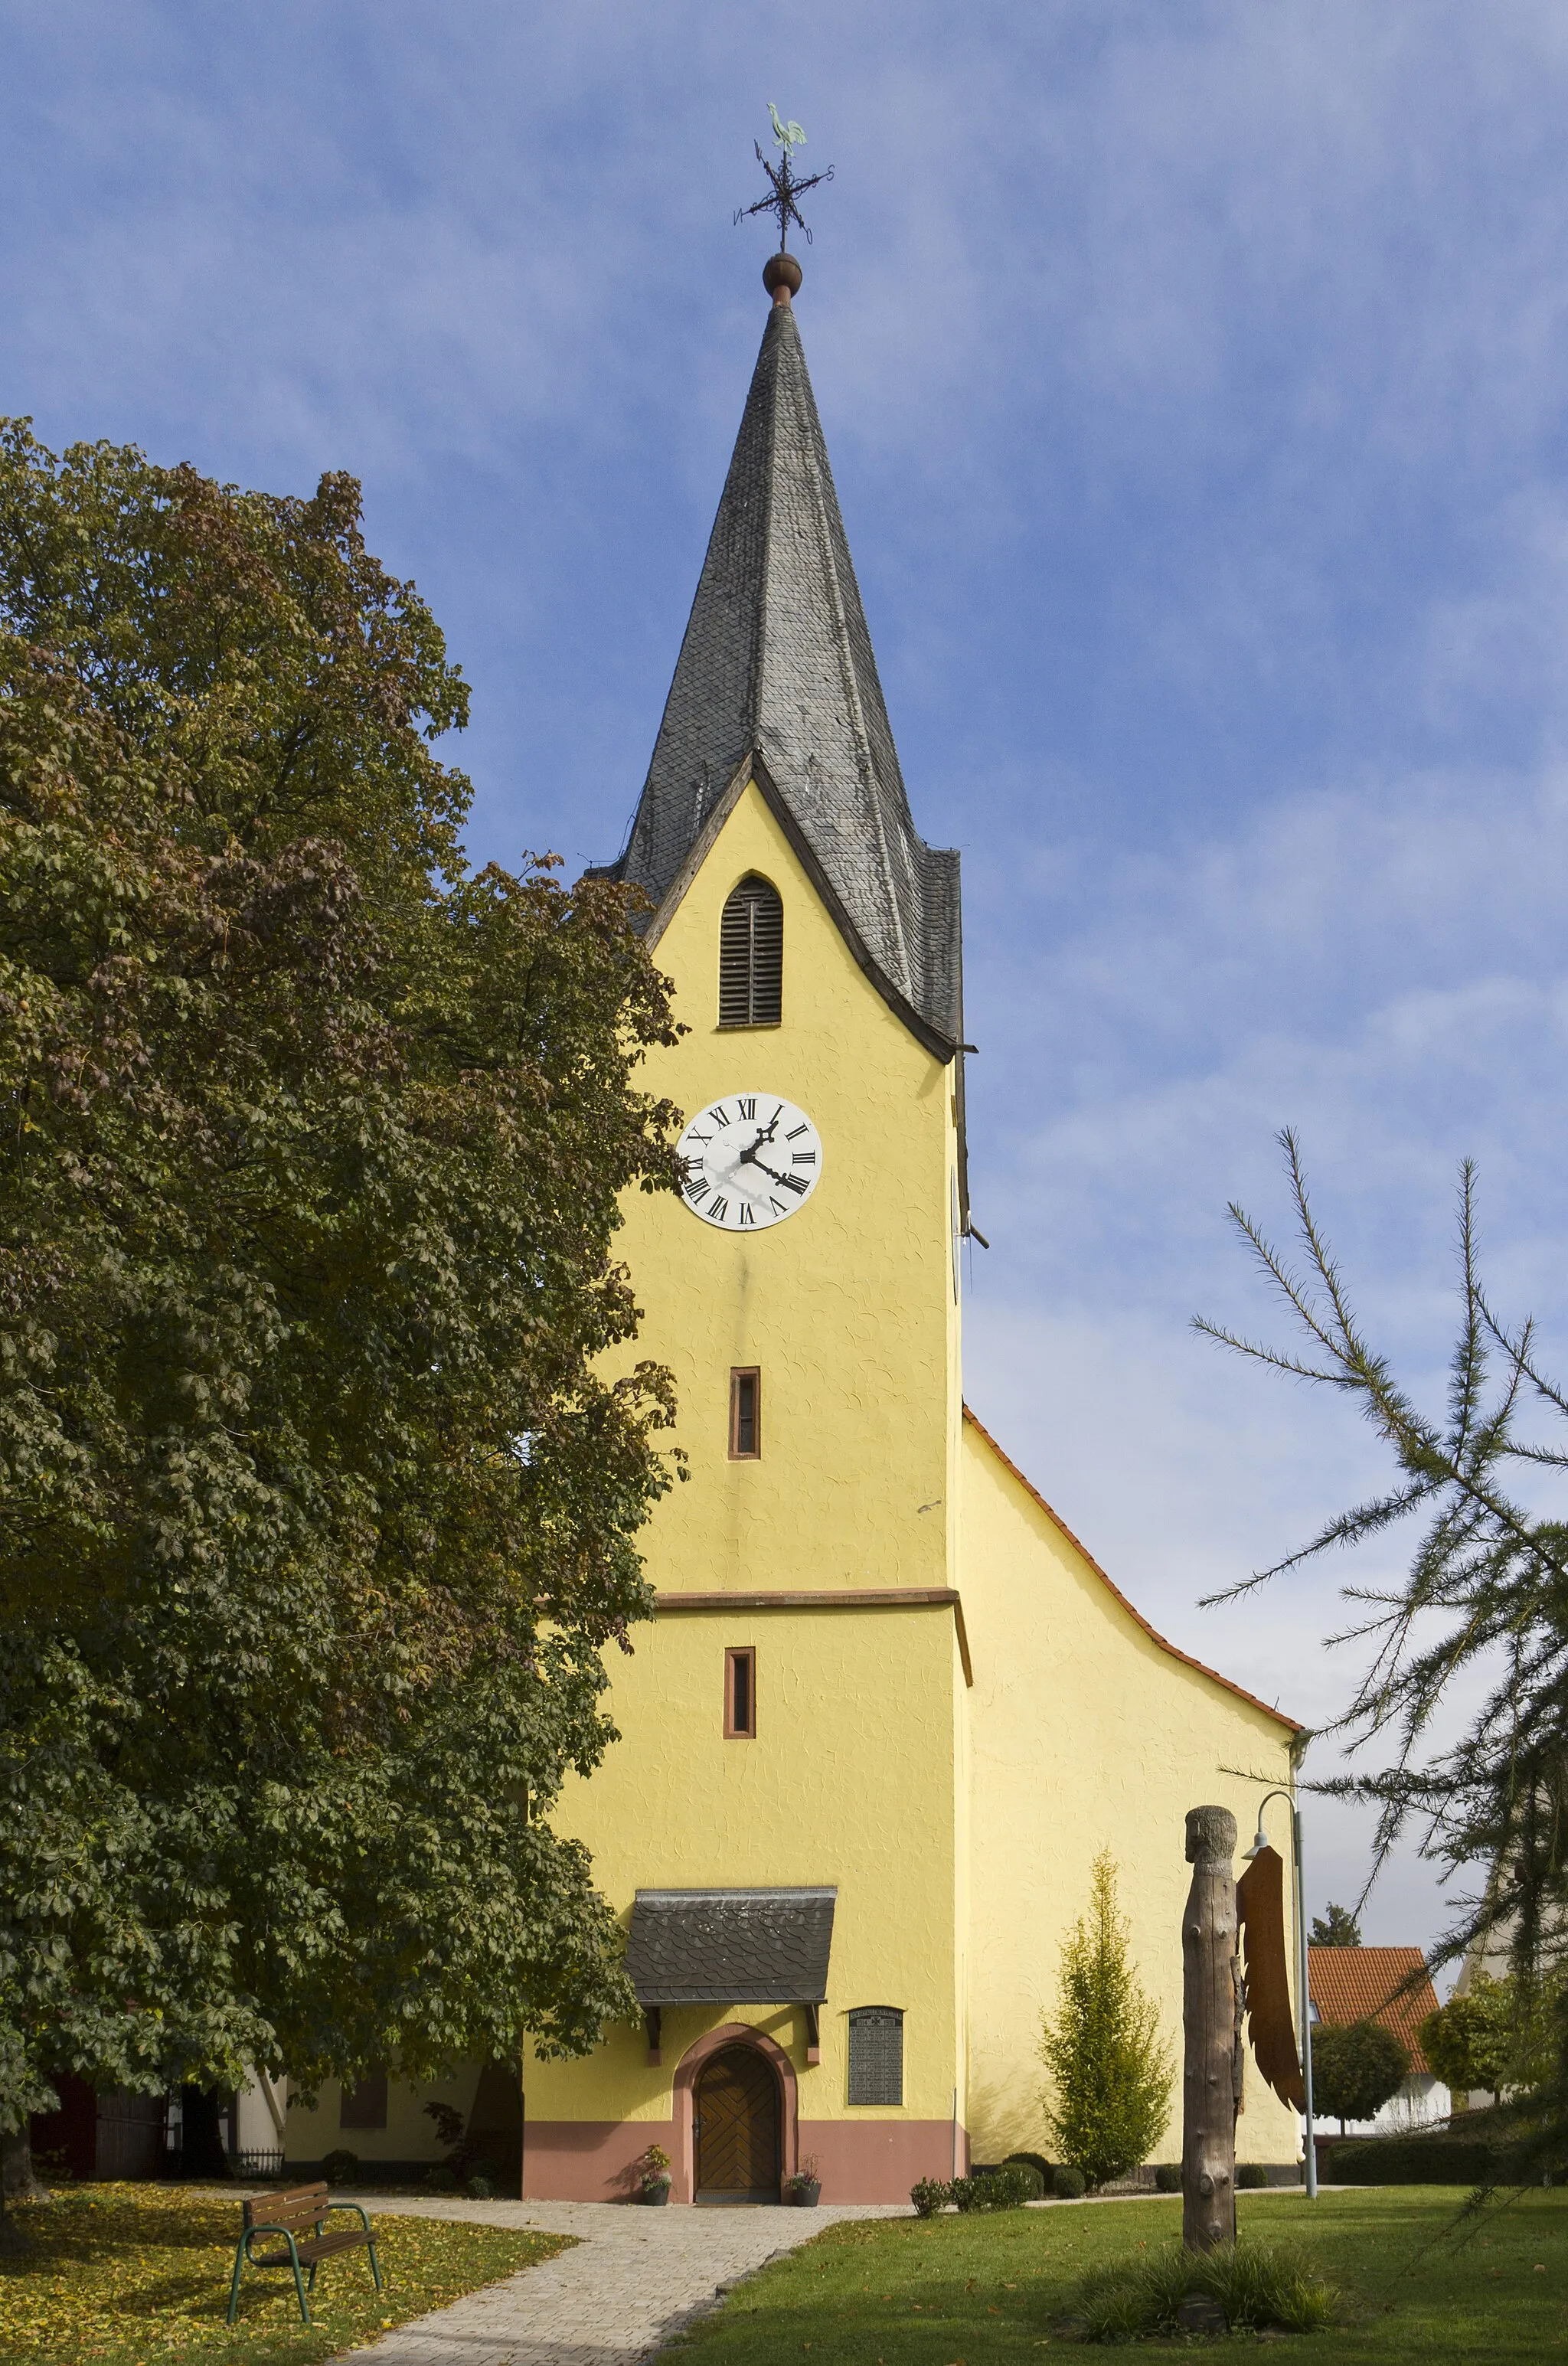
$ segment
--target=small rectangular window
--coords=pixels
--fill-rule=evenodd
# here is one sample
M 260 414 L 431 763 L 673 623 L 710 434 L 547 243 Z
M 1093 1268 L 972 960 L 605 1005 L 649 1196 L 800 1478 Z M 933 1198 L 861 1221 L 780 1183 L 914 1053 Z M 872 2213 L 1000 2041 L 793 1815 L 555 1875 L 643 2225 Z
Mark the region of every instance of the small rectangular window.
M 879 2007 L 853 2009 L 849 2013 L 848 2101 L 852 2105 L 902 2106 L 903 2095 L 903 2010 Z
M 385 2073 L 372 2073 L 354 2088 L 344 2087 L 340 2106 L 340 2129 L 383 2130 L 387 2127 L 388 2097 L 388 2079 Z
M 725 1682 L 725 1738 L 756 1738 L 756 1654 L 753 1647 L 731 1648 L 726 1651 Z
M 761 1459 L 761 1396 L 760 1369 L 756 1368 L 732 1368 L 730 1377 L 729 1437 L 729 1459 Z

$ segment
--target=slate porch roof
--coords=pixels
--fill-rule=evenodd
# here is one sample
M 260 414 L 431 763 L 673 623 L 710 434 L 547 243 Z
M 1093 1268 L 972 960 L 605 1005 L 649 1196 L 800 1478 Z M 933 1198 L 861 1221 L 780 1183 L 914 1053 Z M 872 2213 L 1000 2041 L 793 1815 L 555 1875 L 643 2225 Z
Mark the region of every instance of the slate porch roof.
M 626 1965 L 641 2005 L 687 2003 L 733 2004 L 746 2002 L 799 2003 L 825 2001 L 837 1889 L 823 1887 L 638 1890 L 635 1897 Z
M 1438 2003 L 1421 1948 L 1415 1946 L 1309 1946 L 1309 1994 L 1322 2022 L 1342 2026 L 1364 2020 L 1375 2021 L 1391 2031 L 1407 2048 L 1413 2074 L 1429 2075 L 1430 2067 L 1416 2038 L 1417 2026 Z M 1421 1982 L 1402 1995 L 1395 1995 L 1404 1982 L 1419 1970 Z
M 940 1057 L 950 1057 L 963 1037 L 959 854 L 926 846 L 912 820 L 795 319 L 786 300 L 771 311 L 653 755 L 625 850 L 607 870 L 662 904 L 742 766 L 758 756 L 789 835 L 804 840 L 840 923 L 874 983 Z

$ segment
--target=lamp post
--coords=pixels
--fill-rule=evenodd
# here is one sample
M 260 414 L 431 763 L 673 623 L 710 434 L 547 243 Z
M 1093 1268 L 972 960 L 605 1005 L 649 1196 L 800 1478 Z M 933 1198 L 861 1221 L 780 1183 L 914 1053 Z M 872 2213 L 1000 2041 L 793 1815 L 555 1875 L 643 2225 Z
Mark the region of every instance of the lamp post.
M 1264 1811 L 1275 1797 L 1286 1799 L 1291 1814 L 1293 1863 L 1293 1901 L 1297 1959 L 1297 1982 L 1301 2057 L 1303 2085 L 1305 2128 L 1304 2150 L 1306 2198 L 1317 2198 L 1317 2176 L 1314 2109 L 1308 1942 L 1305 1915 L 1301 1815 L 1292 1792 L 1276 1788 L 1266 1795 L 1259 1806 L 1256 1839 L 1243 1859 L 1249 1862 L 1269 1845 L 1264 1824 Z

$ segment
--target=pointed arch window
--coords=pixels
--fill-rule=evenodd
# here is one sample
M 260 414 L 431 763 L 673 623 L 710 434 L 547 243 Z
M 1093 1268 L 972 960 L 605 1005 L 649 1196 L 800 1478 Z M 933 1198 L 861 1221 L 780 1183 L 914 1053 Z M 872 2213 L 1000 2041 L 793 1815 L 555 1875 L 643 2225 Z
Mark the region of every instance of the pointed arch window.
M 718 1025 L 724 1027 L 778 1025 L 782 1015 L 783 906 L 777 889 L 759 874 L 748 874 L 732 892 L 723 908 L 720 933 Z

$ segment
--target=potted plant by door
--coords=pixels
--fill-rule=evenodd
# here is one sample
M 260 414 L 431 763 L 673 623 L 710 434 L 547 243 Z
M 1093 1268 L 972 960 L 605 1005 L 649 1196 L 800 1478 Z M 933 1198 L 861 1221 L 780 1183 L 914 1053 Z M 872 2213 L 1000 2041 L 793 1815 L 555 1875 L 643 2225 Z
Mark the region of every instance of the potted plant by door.
M 647 2148 L 638 2164 L 640 2174 L 639 2201 L 646 2204 L 656 2206 L 668 2204 L 671 2184 L 670 2157 L 660 2146 L 654 2145 Z
M 806 2156 L 795 2172 L 784 2181 L 784 2197 L 787 2204 L 796 2206 L 815 2206 L 819 2203 L 820 2188 L 816 2156 Z

